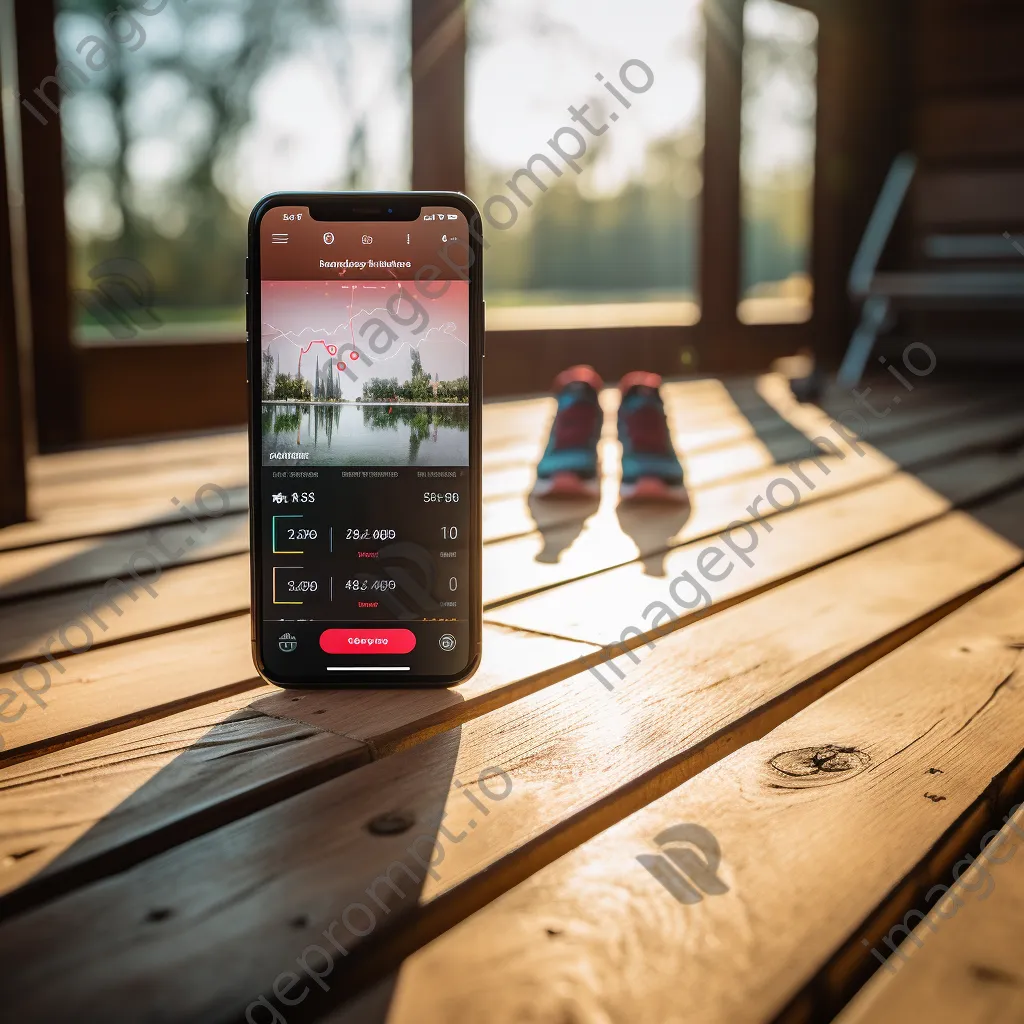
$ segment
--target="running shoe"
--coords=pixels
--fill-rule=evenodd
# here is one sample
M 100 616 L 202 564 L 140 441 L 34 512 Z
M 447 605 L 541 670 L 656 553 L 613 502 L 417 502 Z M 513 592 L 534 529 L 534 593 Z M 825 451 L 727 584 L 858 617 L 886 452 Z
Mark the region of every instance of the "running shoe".
M 565 370 L 555 379 L 553 387 L 558 405 L 548 444 L 537 468 L 537 480 L 532 493 L 539 497 L 595 497 L 599 495 L 600 483 L 598 468 L 597 448 L 602 428 L 602 411 L 597 397 L 604 382 L 591 366 L 579 365 Z
M 618 433 L 622 448 L 622 478 L 620 495 L 623 500 L 644 500 L 689 503 L 683 483 L 683 470 L 673 447 L 660 392 L 661 376 L 636 370 L 626 375 L 620 383 L 621 399 L 618 415 Z

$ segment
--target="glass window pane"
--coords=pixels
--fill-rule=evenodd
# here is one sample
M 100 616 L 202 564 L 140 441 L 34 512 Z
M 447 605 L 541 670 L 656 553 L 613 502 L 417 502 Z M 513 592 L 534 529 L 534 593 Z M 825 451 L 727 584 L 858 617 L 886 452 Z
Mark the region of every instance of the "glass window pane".
M 188 3 L 149 1 L 129 16 L 108 13 L 132 8 L 112 0 L 60 0 L 56 30 L 60 57 L 75 70 L 65 70 L 62 113 L 67 187 L 66 206 L 80 340 L 240 337 L 244 334 L 243 273 L 247 213 L 259 196 L 281 189 L 408 188 L 410 179 L 409 0 L 192 0 Z M 152 302 L 138 298 L 152 285 Z
M 637 0 L 626 11 L 618 0 L 477 0 L 471 5 L 467 62 L 467 150 L 469 193 L 486 212 L 488 324 L 497 327 L 630 323 L 692 323 L 700 316 L 697 301 L 698 222 L 704 128 L 704 32 L 701 0 Z
M 810 266 L 817 97 L 817 50 L 818 18 L 812 13 L 776 0 L 747 0 L 744 9 L 743 89 L 741 166 L 742 178 L 742 291 L 738 313 L 742 322 L 804 322 L 811 316 L 813 285 Z

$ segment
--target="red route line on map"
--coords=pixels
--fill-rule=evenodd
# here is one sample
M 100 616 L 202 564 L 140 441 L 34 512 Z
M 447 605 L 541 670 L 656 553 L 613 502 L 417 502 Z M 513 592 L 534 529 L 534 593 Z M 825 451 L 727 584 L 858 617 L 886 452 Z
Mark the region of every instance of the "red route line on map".
M 304 349 L 301 350 L 300 355 L 307 354 L 314 344 L 323 344 L 329 356 L 334 357 L 338 352 L 337 346 L 333 345 L 328 345 L 326 341 L 322 339 L 317 340 L 311 340 Z
M 314 344 L 320 344 L 324 346 L 325 350 L 330 358 L 336 357 L 338 350 L 338 346 L 334 345 L 328 345 L 326 341 L 321 338 L 316 340 L 312 340 L 307 344 L 305 348 L 300 350 L 297 370 L 297 374 L 301 377 L 301 360 L 303 355 L 307 354 Z M 344 363 L 339 362 L 339 367 L 344 369 Z

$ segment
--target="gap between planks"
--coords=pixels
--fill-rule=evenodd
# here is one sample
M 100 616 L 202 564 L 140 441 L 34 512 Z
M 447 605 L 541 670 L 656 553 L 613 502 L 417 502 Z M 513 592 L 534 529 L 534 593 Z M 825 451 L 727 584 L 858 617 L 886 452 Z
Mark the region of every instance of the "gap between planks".
M 605 648 L 590 662 L 606 662 L 617 652 L 621 664 L 640 660 L 626 650 L 653 643 L 655 638 L 829 562 L 933 520 L 951 510 L 951 498 L 939 498 L 925 483 L 900 474 L 843 499 L 792 511 L 776 521 L 771 545 L 750 571 L 739 571 L 713 592 L 714 604 L 681 615 L 661 628 L 631 634 L 622 627 L 622 595 L 631 595 L 633 608 L 624 614 L 648 627 L 640 614 L 646 602 L 669 600 L 666 579 L 645 576 L 640 565 L 630 566 L 488 614 L 499 625 L 541 635 L 562 634 L 562 638 Z M 247 619 L 234 617 L 218 625 L 176 632 L 137 648 L 119 645 L 66 659 L 65 677 L 46 665 L 52 677 L 46 703 L 60 705 L 57 716 L 28 707 L 22 723 L 3 727 L 8 759 L 81 740 L 116 721 L 130 723 L 130 715 L 148 713 L 154 705 L 169 714 L 178 709 L 167 700 L 209 700 L 223 687 L 257 683 L 248 658 Z M 940 487 L 957 502 L 979 499 L 1024 472 L 1024 465 L 997 459 L 954 464 L 925 479 Z M 168 577 L 183 592 L 164 591 L 163 602 L 143 603 L 140 609 L 125 608 L 138 629 L 144 614 L 151 629 L 167 622 L 153 621 L 177 600 L 189 600 L 196 615 L 196 589 L 203 598 L 218 597 L 212 586 L 196 587 L 183 571 Z M 137 666 L 150 661 L 163 666 L 160 702 L 153 699 L 151 689 L 142 699 L 122 665 Z M 666 574 L 690 570 L 704 548 L 693 544 L 676 552 L 666 561 Z M 342 694 L 328 701 L 321 690 L 311 694 L 332 720 L 348 714 L 350 701 Z M 1009 532 L 1014 526 L 999 520 L 1003 506 L 998 501 L 983 515 L 994 516 L 993 527 Z M 233 566 L 239 593 L 247 586 L 247 564 L 239 559 Z M 622 671 L 612 663 L 594 674 L 612 679 Z M 295 715 L 308 703 L 288 701 L 281 713 Z M 12 674 L 1 678 L 12 691 L 17 681 Z M 184 669 L 193 663 L 204 665 L 200 675 Z M 202 655 L 208 645 L 218 653 L 211 661 Z M 501 638 L 501 629 L 489 628 L 488 637 Z M 44 683 L 30 672 L 34 686 Z M 819 538 L 808 549 L 807 537 Z
M 224 556 L 208 563 L 166 570 L 159 582 L 160 600 L 150 600 L 144 590 L 135 589 L 138 598 L 130 604 L 121 600 L 122 615 L 104 616 L 105 630 L 93 629 L 93 640 L 98 648 L 135 636 L 153 635 L 189 624 L 227 617 L 247 610 L 249 603 L 247 555 Z M 39 642 L 57 631 L 59 626 L 77 618 L 90 595 L 83 588 L 6 606 L 0 616 L 5 628 L 0 643 L 0 668 L 14 668 L 39 654 Z M 980 484 L 974 491 L 959 480 L 959 475 L 990 482 L 992 487 L 1012 485 L 1017 465 L 1024 475 L 1024 456 L 1004 455 L 987 457 L 973 456 L 920 474 L 921 481 L 961 503 L 986 492 Z M 697 555 L 696 541 L 661 555 L 647 556 L 603 576 L 599 572 L 586 577 L 583 589 L 601 592 L 616 572 L 637 577 L 659 572 L 672 575 L 687 550 Z M 503 608 L 488 607 L 488 619 L 509 623 L 529 606 L 519 599 L 509 599 Z M 581 588 L 570 580 L 553 593 L 564 594 L 571 607 Z M 548 632 L 550 619 L 537 620 L 535 615 L 532 621 L 515 623 L 530 629 Z M 776 531 L 793 515 L 804 515 L 810 510 L 798 508 L 772 520 Z M 56 637 L 47 649 L 60 656 L 68 650 Z M 542 593 L 533 599 L 535 608 L 551 600 Z M 579 606 L 601 608 L 600 603 L 585 599 Z M 650 579 L 640 584 L 651 591 Z M 720 526 L 726 525 L 727 515 L 722 514 Z M 841 501 L 859 500 L 844 496 Z
M 992 860 L 980 855 L 977 842 L 969 852 L 985 862 L 983 868 L 970 868 L 963 872 L 964 884 L 951 886 L 957 902 L 950 898 L 939 915 L 925 900 L 918 905 L 934 917 L 919 924 L 860 991 L 836 1020 L 840 1024 L 896 1024 L 911 1019 L 928 1020 L 940 1024 L 987 1024 L 994 1020 L 1010 1021 L 1024 1019 L 1024 982 L 1020 967 L 1020 923 L 1024 915 L 1024 858 L 1016 857 L 1022 833 L 1022 813 L 1018 810 L 1013 820 L 1005 824 L 985 851 Z M 904 915 L 903 927 L 908 927 L 918 918 Z
M 539 674 L 510 683 L 485 670 L 450 700 L 448 691 L 420 691 L 364 694 L 261 690 L 265 696 L 253 707 L 266 714 L 320 729 L 331 729 L 335 734 L 367 744 L 376 756 L 393 753 L 567 676 L 578 666 L 598 660 L 593 647 L 561 645 L 544 652 L 551 662 Z M 522 637 L 509 647 L 500 631 L 493 631 L 486 650 L 489 660 L 502 665 L 512 656 L 522 665 Z M 245 619 L 218 628 L 213 649 L 230 651 L 244 649 Z M 70 742 L 69 735 L 80 741 L 115 729 L 110 719 L 97 721 L 88 729 L 79 718 L 76 731 L 38 741 L 53 746 Z M 219 690 L 208 692 L 198 699 L 211 700 L 227 685 L 260 686 L 245 658 L 236 666 L 237 679 L 221 678 Z M 129 707 L 121 706 L 119 721 L 123 729 L 144 735 L 154 730 L 186 728 L 169 721 L 165 725 L 141 726 Z M 97 755 L 95 742 L 58 758 L 66 770 Z M 160 653 L 154 658 L 175 685 L 194 678 L 179 670 Z M 37 873 L 36 862 L 28 858 L 17 875 L 8 875 L 8 882 Z M 188 652 L 197 643 L 190 634 L 174 638 L 174 648 Z M 209 641 L 200 629 L 197 650 L 205 650 L 215 638 L 213 629 Z M 130 736 L 99 744 L 99 749 L 133 742 Z M 153 661 L 153 654 L 124 648 L 124 654 Z M 95 717 L 96 701 L 91 696 L 81 709 Z M 52 840 L 35 848 L 44 858 L 51 855 Z M 85 656 L 86 678 L 100 675 Z M 177 716 L 184 721 L 207 714 L 202 708 L 190 714 Z M 165 703 L 164 714 L 173 715 L 181 705 Z M 42 747 L 29 746 L 14 754 L 20 758 Z M 131 681 L 131 672 L 114 671 L 113 677 Z M 237 636 L 219 636 L 229 626 Z M 1012 503 L 1003 517 L 1016 515 Z M 888 505 L 907 506 L 907 500 Z M 137 691 L 133 685 L 127 692 L 129 696 Z M 13 777 L 20 777 L 22 769 L 16 769 Z M 65 713 L 76 711 L 64 704 Z M 498 641 L 499 652 L 490 641 Z M 153 713 L 151 705 L 142 713 Z M 606 669 L 607 678 L 616 678 Z
M 418 830 L 434 835 L 442 812 L 455 811 L 449 827 L 462 828 L 466 813 L 450 783 L 492 765 L 508 772 L 516 787 L 470 842 L 448 848 L 440 881 L 427 879 L 415 902 L 390 899 L 388 920 L 366 949 L 394 962 L 395 943 L 423 941 L 577 845 L 803 709 L 1020 562 L 1021 550 L 958 513 L 807 576 L 673 636 L 645 662 L 642 678 L 605 696 L 585 673 L 390 757 L 379 760 L 0 926 L 0 950 L 18 951 L 26 973 L 13 1007 L 23 1020 L 44 1019 L 87 1001 L 99 1014 L 115 1007 L 141 1022 L 166 1013 L 179 1019 L 236 1014 L 350 903 L 388 860 L 408 861 L 409 836 L 369 836 L 362 823 L 382 810 L 403 809 L 415 815 Z M 86 927 L 90 941 L 71 946 L 54 942 L 53 935 Z M 247 957 L 224 960 L 220 952 L 246 941 Z M 34 982 L 56 972 L 63 978 L 59 989 Z M 873 585 L 888 570 L 890 585 L 882 594 Z M 352 969 L 371 962 L 356 954 L 352 939 Z M 155 907 L 161 914 L 157 928 L 144 919 Z M 347 876 L 338 876 L 338 863 L 353 865 Z M 173 983 L 187 971 L 190 986 Z
M 750 572 L 739 572 L 714 593 L 714 605 L 685 614 L 659 629 L 632 636 L 622 629 L 622 595 L 631 593 L 637 617 L 646 601 L 666 599 L 666 581 L 641 575 L 637 565 L 592 579 L 585 588 L 570 584 L 554 604 L 550 594 L 514 606 L 502 624 L 540 635 L 550 635 L 555 624 L 564 638 L 603 647 L 588 663 L 607 662 L 614 653 L 628 671 L 627 657 L 635 664 L 640 659 L 626 650 L 653 643 L 655 638 L 829 562 L 921 525 L 949 511 L 950 503 L 913 478 L 898 475 L 839 503 L 831 502 L 793 511 L 778 520 L 771 546 Z M 111 728 L 111 720 L 130 724 L 132 714 L 174 712 L 170 699 L 200 701 L 213 698 L 223 686 L 256 685 L 255 673 L 248 661 L 247 619 L 233 618 L 218 625 L 177 632 L 136 649 L 130 644 L 66 659 L 71 674 L 65 678 L 54 675 L 46 701 L 60 706 L 57 716 L 28 707 L 22 723 L 3 727 L 9 759 L 84 739 L 98 730 Z M 980 497 L 1005 483 L 1006 469 L 1001 460 L 977 464 L 970 462 L 941 470 L 935 481 L 959 500 Z M 124 667 L 150 662 L 162 665 L 161 701 L 153 701 L 152 690 L 141 699 Z M 331 721 L 341 721 L 351 710 L 344 692 L 328 700 L 321 690 L 310 695 Z M 988 518 L 994 528 L 1010 532 L 1015 498 L 1007 505 L 997 501 L 978 514 Z M 672 557 L 671 572 L 680 572 L 696 560 L 700 550 L 695 544 Z M 309 702 L 281 702 L 281 714 L 296 716 Z M 597 677 L 613 679 L 623 673 L 614 663 L 593 671 Z M 246 586 L 245 564 L 237 564 L 239 588 Z M 201 675 L 177 667 L 194 663 L 205 666 Z M 218 653 L 212 661 L 202 654 L 209 645 Z M 488 638 L 501 638 L 501 629 L 488 628 Z M 147 612 L 162 611 L 165 605 L 143 605 Z M 13 690 L 16 680 L 10 675 L 0 678 Z M 807 536 L 821 538 L 808 550 Z M 469 684 L 477 692 L 480 679 Z M 495 652 L 484 650 L 489 661 Z
M 66 889 L 128 865 L 368 760 L 400 750 L 570 675 L 595 648 L 491 628 L 480 672 L 458 690 L 352 691 L 336 694 L 284 691 L 253 678 L 247 692 L 218 701 L 208 692 L 203 704 L 146 723 L 140 716 L 117 730 L 108 721 L 94 725 L 90 738 L 54 749 L 0 768 L 0 917 L 55 896 Z M 348 709 L 343 730 L 329 728 L 324 704 L 336 711 L 339 697 Z M 158 658 L 169 685 L 179 685 L 181 674 Z M 295 758 L 296 740 L 304 743 L 302 758 Z M 226 772 L 214 763 L 232 757 Z
M 184 558 L 160 558 L 168 566 L 214 555 L 246 550 L 247 530 L 237 529 L 234 541 L 216 546 L 205 553 L 212 539 L 196 535 L 196 528 L 172 517 L 156 516 L 152 522 L 111 533 L 107 544 L 88 543 L 83 539 L 22 547 L 0 554 L 0 600 L 103 579 L 123 572 L 124 562 L 133 552 L 153 547 L 151 530 L 169 531 L 164 540 L 165 547 L 173 547 L 183 540 L 186 546 Z M 484 527 L 488 545 L 533 536 L 538 529 L 557 532 L 558 525 L 571 530 L 573 520 L 587 513 L 575 503 L 538 503 L 528 512 L 518 498 L 484 507 Z M 785 411 L 794 420 L 812 424 L 812 429 L 825 429 L 830 421 L 826 414 L 791 404 Z M 614 514 L 614 495 L 606 488 L 606 497 L 591 528 Z M 236 492 L 223 518 L 228 521 L 244 499 L 244 492 Z M 764 445 L 755 438 L 739 446 L 736 452 Z M 912 421 L 908 416 L 894 422 L 901 430 Z M 782 419 L 786 431 L 797 432 L 799 427 Z M 605 458 L 610 464 L 615 461 L 611 449 L 606 447 Z M 0 537 L 15 536 L 22 527 L 14 527 L 15 533 L 0 531 Z M 884 420 L 879 432 L 889 431 L 888 422 Z M 785 399 L 773 396 L 773 401 L 782 406 Z M 759 385 L 769 393 L 769 380 Z M 995 415 L 990 403 L 985 411 L 990 416 Z M 800 441 L 804 447 L 810 447 L 810 441 Z M 963 448 L 965 439 L 956 438 Z M 802 453 L 794 449 L 793 458 Z M 156 485 L 146 481 L 145 488 Z M 214 526 L 215 533 L 223 527 Z
M 709 1024 L 827 1020 L 877 965 L 868 949 L 936 884 L 951 884 L 954 861 L 1005 814 L 1024 790 L 1024 676 L 1024 573 L 1018 573 L 746 747 L 536 873 L 413 955 L 393 976 L 324 1020 L 344 1024 L 372 1019 L 379 1024 L 469 1024 L 485 998 L 489 1021 L 561 1024 L 570 1010 L 587 1018 L 657 1024 L 682 1016 Z M 941 997 L 941 981 L 922 1001 L 902 1000 L 912 1019 L 925 1019 Z M 840 1017 L 841 1021 L 905 1020 L 874 999 L 865 1014 Z M 345 997 L 348 964 L 329 979 L 335 1000 Z M 314 988 L 312 1006 L 288 1020 L 305 1020 L 324 1003 Z M 680 824 L 688 828 L 678 841 L 654 839 Z M 904 966 L 908 978 L 925 949 Z M 957 920 L 937 923 L 940 931 L 957 927 Z M 900 977 L 878 983 L 896 989 Z

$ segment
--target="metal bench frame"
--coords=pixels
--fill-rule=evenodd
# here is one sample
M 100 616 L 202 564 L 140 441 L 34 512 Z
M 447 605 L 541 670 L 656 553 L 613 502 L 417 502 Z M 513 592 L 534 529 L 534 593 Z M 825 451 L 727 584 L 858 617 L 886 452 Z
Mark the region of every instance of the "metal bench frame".
M 861 318 L 842 361 L 837 381 L 844 388 L 855 387 L 860 381 L 879 334 L 891 328 L 898 308 L 1024 308 L 1024 270 L 937 270 L 879 273 L 877 269 L 916 174 L 917 160 L 913 154 L 905 153 L 896 158 L 883 186 L 852 265 L 848 286 L 851 299 L 861 305 Z M 1016 245 L 1009 233 L 1001 235 L 932 235 L 925 240 L 925 254 L 934 259 L 994 259 Z

